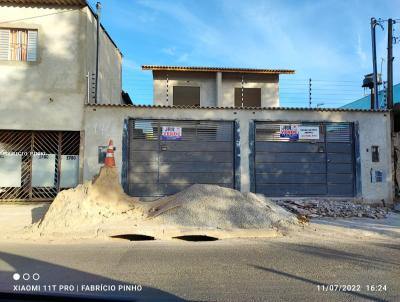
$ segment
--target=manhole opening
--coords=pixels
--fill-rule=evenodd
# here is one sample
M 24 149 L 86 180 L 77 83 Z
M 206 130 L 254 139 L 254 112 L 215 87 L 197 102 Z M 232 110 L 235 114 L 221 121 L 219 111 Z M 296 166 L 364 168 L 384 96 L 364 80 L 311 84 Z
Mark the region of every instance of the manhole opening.
M 186 241 L 196 241 L 194 242 L 201 241 L 214 241 L 218 240 L 218 238 L 210 236 L 202 235 L 185 235 L 181 236 L 177 236 L 172 238 L 177 239 L 178 239 Z
M 111 238 L 123 239 L 131 241 L 143 241 L 154 240 L 156 239 L 152 236 L 150 236 L 139 234 L 123 234 L 119 235 L 111 236 Z

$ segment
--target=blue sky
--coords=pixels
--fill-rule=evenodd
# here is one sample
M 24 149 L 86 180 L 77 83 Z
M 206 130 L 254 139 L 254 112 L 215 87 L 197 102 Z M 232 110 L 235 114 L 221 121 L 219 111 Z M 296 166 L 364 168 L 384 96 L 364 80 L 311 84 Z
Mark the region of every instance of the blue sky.
M 102 22 L 124 55 L 123 66 L 123 89 L 128 92 L 136 104 L 152 104 L 152 84 L 150 71 L 142 71 L 140 66 L 144 64 L 154 64 L 188 66 L 213 66 L 296 69 L 296 75 L 286 75 L 281 77 L 280 94 L 281 104 L 287 106 L 308 106 L 308 79 L 313 78 L 313 105 L 319 104 L 324 107 L 336 107 L 363 96 L 364 91 L 360 87 L 364 74 L 372 71 L 369 21 L 371 17 L 386 19 L 390 17 L 400 18 L 400 0 L 380 1 L 335 1 L 331 0 L 315 1 L 201 0 L 163 0 L 159 1 L 123 0 L 102 0 Z M 378 70 L 380 70 L 381 58 L 385 59 L 383 63 L 383 76 L 386 80 L 386 57 L 387 38 L 386 23 L 384 32 L 377 27 L 377 48 Z M 394 75 L 395 83 L 400 82 L 400 43 L 394 46 Z M 400 36 L 400 21 L 395 27 L 395 36 Z M 90 0 L 93 7 L 96 1 Z

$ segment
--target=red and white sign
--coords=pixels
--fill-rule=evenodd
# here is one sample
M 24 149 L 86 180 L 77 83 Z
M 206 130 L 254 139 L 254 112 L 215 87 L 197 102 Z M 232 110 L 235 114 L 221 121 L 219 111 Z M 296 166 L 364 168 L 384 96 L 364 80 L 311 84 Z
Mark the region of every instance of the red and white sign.
M 182 128 L 180 127 L 175 127 L 163 126 L 162 129 L 161 138 L 164 140 L 180 140 L 182 137 Z

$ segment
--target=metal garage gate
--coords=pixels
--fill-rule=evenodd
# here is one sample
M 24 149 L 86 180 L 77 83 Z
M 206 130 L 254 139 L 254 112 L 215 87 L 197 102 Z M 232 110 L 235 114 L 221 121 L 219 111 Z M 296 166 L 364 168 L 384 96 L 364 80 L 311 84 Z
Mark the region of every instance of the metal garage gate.
M 59 191 L 66 188 L 75 187 L 79 181 L 79 156 L 80 132 L 64 131 L 30 131 L 8 130 L 0 130 L 0 201 L 52 201 Z
M 128 193 L 133 196 L 161 196 L 173 194 L 195 183 L 208 184 L 216 184 L 221 186 L 234 188 L 234 122 L 206 121 L 149 120 L 140 120 L 136 119 L 130 121 L 129 142 Z
M 286 196 L 344 196 L 349 197 L 354 196 L 355 188 L 353 124 L 349 123 L 278 123 L 256 122 L 255 145 L 255 191 L 271 197 Z

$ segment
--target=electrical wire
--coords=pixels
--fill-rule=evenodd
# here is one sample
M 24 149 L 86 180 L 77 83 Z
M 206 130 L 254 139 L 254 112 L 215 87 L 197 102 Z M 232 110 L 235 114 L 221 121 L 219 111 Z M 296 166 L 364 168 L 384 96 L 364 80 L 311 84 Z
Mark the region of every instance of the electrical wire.
M 1 21 L 0 24 L 3 24 L 17 22 L 27 20 L 44 17 L 61 14 L 65 13 L 69 13 L 75 11 L 81 10 L 81 8 L 75 8 L 77 9 L 66 10 L 58 12 L 46 14 L 45 15 L 35 16 L 24 18 L 11 20 L 5 21 Z

